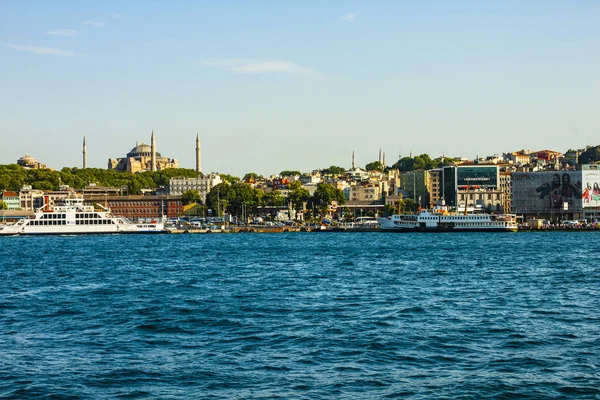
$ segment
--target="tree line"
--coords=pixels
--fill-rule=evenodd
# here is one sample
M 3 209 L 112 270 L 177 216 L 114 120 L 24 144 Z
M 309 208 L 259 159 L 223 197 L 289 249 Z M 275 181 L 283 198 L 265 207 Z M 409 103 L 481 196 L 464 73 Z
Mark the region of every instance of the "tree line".
M 198 203 L 200 205 L 195 212 L 199 214 L 204 214 L 210 209 L 216 214 L 222 215 L 226 211 L 233 215 L 260 215 L 260 208 L 267 207 L 279 207 L 290 206 L 296 210 L 303 210 L 306 205 L 306 210 L 310 210 L 315 214 L 325 214 L 331 202 L 335 201 L 341 205 L 345 203 L 345 197 L 343 191 L 330 184 L 322 183 L 318 185 L 313 195 L 298 181 L 292 182 L 288 188 L 288 197 L 283 196 L 281 191 L 264 192 L 263 190 L 254 188 L 249 184 L 239 181 L 231 183 L 226 181 L 214 186 L 206 196 L 206 203 L 202 205 L 202 201 L 199 191 L 189 190 L 183 193 L 182 199 L 184 204 Z
M 129 172 L 92 168 L 83 169 L 66 167 L 59 171 L 47 169 L 26 169 L 16 164 L 0 165 L 0 190 L 9 190 L 18 191 L 24 186 L 30 186 L 34 189 L 45 190 L 58 190 L 60 186 L 67 185 L 72 188 L 81 189 L 91 184 L 114 188 L 124 188 L 128 194 L 139 194 L 142 188 L 152 188 L 167 187 L 171 178 L 176 177 L 185 177 L 190 178 L 199 176 L 197 172 L 191 169 L 167 169 L 159 171 L 149 171 L 133 174 Z

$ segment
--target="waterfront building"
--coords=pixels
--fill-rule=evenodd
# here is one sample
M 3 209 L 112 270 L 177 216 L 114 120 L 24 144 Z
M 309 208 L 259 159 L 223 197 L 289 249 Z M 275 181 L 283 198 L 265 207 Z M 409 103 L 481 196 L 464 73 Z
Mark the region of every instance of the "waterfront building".
M 582 219 L 583 204 L 582 197 L 585 191 L 581 190 L 589 185 L 591 196 L 585 200 L 590 215 L 597 213 L 600 208 L 600 188 L 597 192 L 598 196 L 594 197 L 594 183 L 600 187 L 600 171 L 591 169 L 586 171 L 586 176 L 584 177 L 581 170 L 577 171 L 558 170 L 552 171 L 517 172 L 511 173 L 512 212 L 521 215 L 526 219 L 547 219 L 556 222 L 566 219 Z
M 521 215 L 526 219 L 547 219 L 555 223 L 563 220 L 600 219 L 600 166 L 593 164 L 581 165 L 581 170 L 559 170 L 547 171 L 513 172 L 511 176 L 512 212 Z
M 44 191 L 35 189 L 32 189 L 32 186 L 23 186 L 19 192 L 20 207 L 22 210 L 33 211 L 38 208 L 43 204 L 42 200 L 44 195 Z
M 385 197 L 385 205 L 388 205 L 394 207 L 395 210 L 398 211 L 398 207 L 399 203 L 403 198 L 402 195 L 391 195 Z
M 439 204 L 442 199 L 441 182 L 442 171 L 441 168 L 436 168 L 428 171 L 427 188 L 429 195 L 429 207 Z
M 156 139 L 153 131 L 152 130 L 151 145 L 144 144 L 138 145 L 136 142 L 136 146 L 123 158 L 109 159 L 108 164 L 108 170 L 127 171 L 133 173 L 148 171 L 153 171 L 162 170 L 170 168 L 178 168 L 178 161 L 175 159 L 170 159 L 166 157 L 162 157 L 160 153 L 157 152 Z
M 40 163 L 34 158 L 26 154 L 26 155 L 22 157 L 17 160 L 17 164 L 22 167 L 26 169 L 45 169 L 47 168 L 45 164 Z
M 469 164 L 465 163 L 457 166 L 447 166 L 442 168 L 441 184 L 442 194 L 442 198 L 448 206 L 455 207 L 461 212 L 466 206 L 468 211 L 482 211 L 500 213 L 509 211 L 503 209 L 503 192 L 500 188 L 499 166 L 492 164 Z
M 165 216 L 168 218 L 176 218 L 183 214 L 183 205 L 181 196 L 162 195 L 150 196 L 139 195 L 129 196 L 116 196 L 88 195 L 83 197 L 86 203 L 97 204 L 110 208 L 113 215 L 135 220 L 144 219 L 157 219 Z
M 219 174 L 210 174 L 202 177 L 192 178 L 175 177 L 170 179 L 169 186 L 169 195 L 181 196 L 185 191 L 194 190 L 199 192 L 203 202 L 205 204 L 207 195 L 213 187 L 223 182 Z
M 127 195 L 128 188 L 126 186 L 122 188 L 107 187 L 103 186 L 99 186 L 95 184 L 90 184 L 81 189 L 82 196 L 91 195 L 103 195 L 107 196 L 112 195 L 110 196 L 122 195 L 124 191 Z
M 12 191 L 6 190 L 2 192 L 1 200 L 6 204 L 8 210 L 17 210 L 21 208 L 19 193 Z
M 353 202 L 359 202 L 364 201 L 369 202 L 378 201 L 382 199 L 382 193 L 380 185 L 373 183 L 364 183 L 350 186 L 349 195 L 349 200 Z
M 510 213 L 512 209 L 512 200 L 511 177 L 511 172 L 505 171 L 507 172 L 500 172 L 499 177 L 499 185 L 502 192 L 502 208 L 505 213 Z
M 430 203 L 430 193 L 428 189 L 429 175 L 429 171 L 421 170 L 414 171 L 409 171 L 401 174 L 400 179 L 401 190 L 403 197 L 412 199 L 420 206 L 424 208 L 428 207 Z
M 401 175 L 399 170 L 395 169 L 388 169 L 384 174 L 382 180 L 387 183 L 387 190 L 383 193 L 387 195 L 390 194 L 398 194 L 398 191 L 401 186 Z

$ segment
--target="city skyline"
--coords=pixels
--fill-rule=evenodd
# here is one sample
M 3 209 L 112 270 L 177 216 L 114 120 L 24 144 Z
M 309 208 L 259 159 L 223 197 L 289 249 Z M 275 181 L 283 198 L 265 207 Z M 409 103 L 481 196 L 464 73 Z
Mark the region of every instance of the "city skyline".
M 577 2 L 577 7 L 558 1 L 520 3 L 434 2 L 424 4 L 377 2 L 321 4 L 317 2 L 205 3 L 125 3 L 80 4 L 68 0 L 55 5 L 35 1 L 0 3 L 0 50 L 4 71 L 0 78 L 5 95 L 0 99 L 2 139 L 0 164 L 13 163 L 26 152 L 53 169 L 81 165 L 81 137 L 86 136 L 88 167 L 105 168 L 109 158 L 122 157 L 136 140 L 145 139 L 152 128 L 158 133 L 158 150 L 179 160 L 181 168 L 195 168 L 194 134 L 202 137 L 202 170 L 239 175 L 252 171 L 266 176 L 286 169 L 304 171 L 336 165 L 349 167 L 351 151 L 356 150 L 357 166 L 376 161 L 379 149 L 386 151 L 389 165 L 400 155 L 419 154 L 474 157 L 523 149 L 564 151 L 596 144 L 599 81 L 594 67 L 598 64 L 598 4 L 590 1 Z

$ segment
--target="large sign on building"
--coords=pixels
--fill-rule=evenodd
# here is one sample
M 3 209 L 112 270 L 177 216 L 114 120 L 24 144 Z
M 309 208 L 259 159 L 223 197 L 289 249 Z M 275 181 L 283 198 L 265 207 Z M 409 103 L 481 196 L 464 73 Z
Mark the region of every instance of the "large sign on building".
M 459 189 L 463 187 L 497 188 L 499 183 L 499 170 L 497 166 L 458 166 L 457 171 L 457 179 L 456 184 Z
M 582 208 L 582 171 L 544 171 L 542 172 L 516 172 L 511 174 L 512 196 L 512 211 L 519 214 L 534 213 L 561 213 L 565 211 L 572 212 L 581 212 Z
M 582 204 L 583 208 L 591 208 L 600 207 L 600 165 L 582 165 Z

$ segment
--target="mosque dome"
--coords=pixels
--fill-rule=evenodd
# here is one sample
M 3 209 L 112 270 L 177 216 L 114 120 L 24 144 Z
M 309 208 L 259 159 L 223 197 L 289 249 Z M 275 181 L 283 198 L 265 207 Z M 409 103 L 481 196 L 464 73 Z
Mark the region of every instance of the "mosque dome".
M 29 156 L 26 153 L 26 155 L 20 158 L 19 161 L 20 161 L 27 164 L 30 163 L 32 163 L 36 161 L 33 157 Z
M 127 157 L 151 157 L 152 153 L 152 149 L 151 146 L 143 143 L 142 144 L 135 146 L 127 155 Z M 160 153 L 156 152 L 156 157 L 161 157 Z

